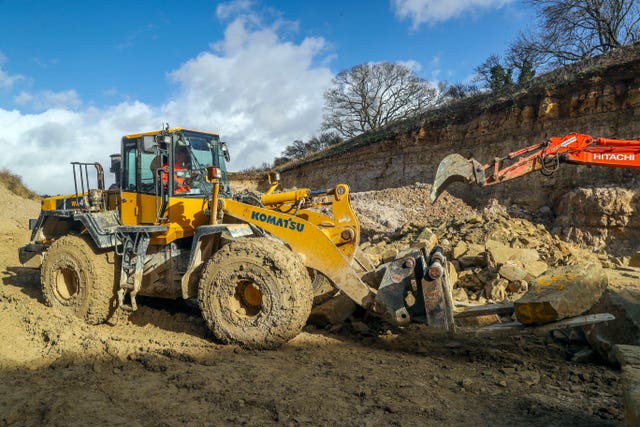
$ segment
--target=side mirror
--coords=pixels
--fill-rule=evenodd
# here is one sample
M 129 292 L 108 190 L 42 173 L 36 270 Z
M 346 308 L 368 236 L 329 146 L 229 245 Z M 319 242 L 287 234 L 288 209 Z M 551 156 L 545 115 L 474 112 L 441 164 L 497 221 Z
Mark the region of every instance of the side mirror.
M 230 155 L 228 149 L 228 148 L 225 142 L 221 142 L 221 149 L 224 157 L 227 162 L 231 161 L 230 160 Z
M 146 153 L 154 153 L 155 151 L 155 147 L 157 146 L 157 142 L 153 136 L 143 136 L 142 147 L 142 151 Z

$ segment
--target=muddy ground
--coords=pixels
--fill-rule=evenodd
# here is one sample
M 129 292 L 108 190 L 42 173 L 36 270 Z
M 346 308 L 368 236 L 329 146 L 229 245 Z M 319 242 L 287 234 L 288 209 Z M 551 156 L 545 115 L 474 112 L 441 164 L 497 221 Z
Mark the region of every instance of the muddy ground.
M 623 410 L 619 373 L 602 362 L 577 363 L 566 360 L 575 342 L 566 337 L 535 336 L 477 337 L 469 330 L 454 338 L 432 336 L 426 327 L 416 324 L 398 331 L 360 314 L 344 324 L 324 331 L 308 325 L 302 334 L 277 351 L 254 351 L 214 342 L 196 308 L 183 302 L 143 301 L 140 309 L 129 318 L 121 317 L 109 324 L 89 326 L 77 319 L 64 317 L 43 304 L 38 272 L 18 266 L 17 247 L 28 241 L 27 218 L 37 216 L 38 203 L 17 198 L 0 187 L 0 232 L 4 237 L 0 252 L 0 379 L 0 425 L 436 425 L 591 426 L 622 425 Z M 448 208 L 428 209 L 426 196 L 429 188 L 414 187 L 355 195 L 355 204 L 363 219 L 365 235 L 376 237 L 417 218 L 437 222 L 445 215 L 461 216 L 473 212 L 460 201 L 445 197 Z

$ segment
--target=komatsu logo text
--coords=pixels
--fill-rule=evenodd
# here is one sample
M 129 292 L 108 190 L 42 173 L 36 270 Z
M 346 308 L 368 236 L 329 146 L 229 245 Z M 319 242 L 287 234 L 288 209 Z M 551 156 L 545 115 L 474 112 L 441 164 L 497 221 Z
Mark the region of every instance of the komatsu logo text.
M 304 229 L 304 224 L 288 219 L 279 218 L 275 216 L 257 212 L 252 210 L 251 215 L 251 220 L 253 220 L 269 224 L 286 229 L 295 230 L 293 231 L 302 232 Z
M 627 161 L 634 161 L 635 159 L 635 155 L 633 154 L 617 154 L 607 153 L 604 153 L 600 154 L 594 154 L 593 157 L 594 160 L 606 160 Z

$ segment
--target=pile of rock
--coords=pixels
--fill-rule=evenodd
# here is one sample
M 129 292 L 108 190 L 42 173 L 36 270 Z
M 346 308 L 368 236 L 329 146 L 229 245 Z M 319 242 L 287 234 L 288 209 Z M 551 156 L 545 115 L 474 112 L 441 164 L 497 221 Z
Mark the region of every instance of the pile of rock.
M 360 246 L 376 265 L 393 259 L 396 253 L 415 244 L 421 240 L 429 240 L 432 234 L 436 235 L 440 243 L 444 247 L 452 266 L 450 270 L 454 285 L 454 299 L 464 302 L 483 303 L 516 300 L 527 291 L 529 282 L 547 271 L 550 267 L 598 262 L 598 257 L 588 251 L 580 249 L 550 234 L 544 226 L 519 218 L 513 218 L 499 205 L 494 204 L 482 212 L 468 217 L 451 219 L 432 230 L 419 223 L 409 223 L 392 233 L 378 234 Z
M 525 219 L 511 217 L 498 205 L 494 204 L 479 214 L 469 218 L 454 219 L 442 224 L 435 232 L 446 249 L 457 276 L 457 282 L 454 288 L 454 298 L 460 301 L 470 301 L 482 303 L 517 299 L 527 291 L 529 282 L 544 273 L 551 267 L 589 262 L 598 262 L 597 257 L 591 253 L 573 246 L 550 234 L 543 225 L 532 223 Z

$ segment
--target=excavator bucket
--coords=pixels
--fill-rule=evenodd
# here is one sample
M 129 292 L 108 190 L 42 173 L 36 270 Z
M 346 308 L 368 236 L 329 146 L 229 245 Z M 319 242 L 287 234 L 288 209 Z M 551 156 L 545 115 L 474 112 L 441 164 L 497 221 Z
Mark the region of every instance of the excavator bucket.
M 482 172 L 482 167 L 478 162 L 473 159 L 467 159 L 459 154 L 450 154 L 441 161 L 438 167 L 430 196 L 431 201 L 434 203 L 447 186 L 454 182 L 479 183 L 476 177 L 476 172 Z

